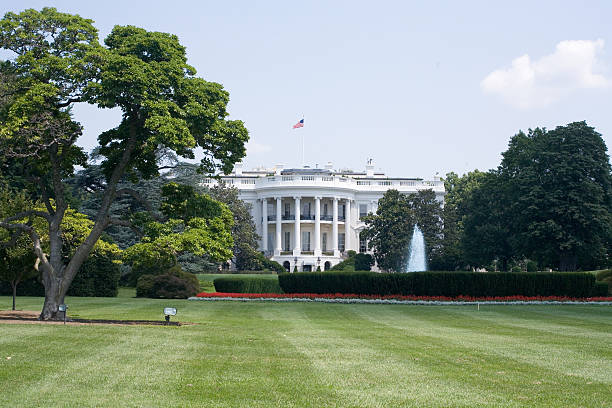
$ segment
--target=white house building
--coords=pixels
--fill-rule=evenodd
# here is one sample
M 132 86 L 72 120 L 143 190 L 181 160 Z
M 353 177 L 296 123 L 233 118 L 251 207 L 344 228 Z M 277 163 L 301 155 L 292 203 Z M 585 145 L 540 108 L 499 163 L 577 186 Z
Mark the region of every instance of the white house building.
M 283 265 L 287 270 L 314 271 L 318 267 L 325 270 L 342 261 L 348 250 L 367 252 L 367 243 L 360 239 L 360 233 L 366 225 L 360 220 L 370 212 L 376 213 L 378 201 L 388 189 L 396 189 L 403 193 L 412 193 L 424 189 L 432 189 L 439 201 L 443 201 L 445 192 L 443 182 L 437 177 L 429 181 L 416 178 L 391 178 L 375 171 L 371 159 L 366 166 L 365 172 L 355 172 L 348 170 L 333 170 L 330 162 L 323 168 L 310 168 L 286 169 L 281 165 L 268 169 L 261 168 L 244 172 L 241 163 L 237 163 L 232 174 L 220 177 L 223 182 L 238 188 L 240 198 L 252 205 L 252 215 L 261 238 L 260 249 L 267 256 Z M 204 179 L 206 185 L 217 184 L 215 179 Z

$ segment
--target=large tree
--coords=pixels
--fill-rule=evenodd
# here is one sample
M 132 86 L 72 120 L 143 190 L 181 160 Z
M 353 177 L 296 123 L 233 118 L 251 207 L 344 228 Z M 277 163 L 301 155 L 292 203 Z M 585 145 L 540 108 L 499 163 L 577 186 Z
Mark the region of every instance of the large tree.
M 557 264 L 560 270 L 574 270 L 579 267 L 591 268 L 605 265 L 609 262 L 612 243 L 612 173 L 606 145 L 600 134 L 584 122 L 575 122 L 549 131 L 537 128 L 526 133 L 520 132 L 511 139 L 499 169 L 500 185 L 506 187 L 504 194 L 508 204 L 513 238 L 512 243 L 515 253 L 538 260 L 540 264 Z
M 204 172 L 230 171 L 234 163 L 243 157 L 248 134 L 241 121 L 227 120 L 228 93 L 220 85 L 195 77 L 195 69 L 187 64 L 185 49 L 174 35 L 149 31 L 131 26 L 116 26 L 105 40 L 105 47 L 99 45 L 91 20 L 45 8 L 41 11 L 27 10 L 19 14 L 7 13 L 0 23 L 0 48 L 12 51 L 12 58 L 2 64 L 3 94 L 0 131 L 1 168 L 21 169 L 19 176 L 38 186 L 35 192 L 45 211 L 29 210 L 0 221 L 0 228 L 26 231 L 33 243 L 45 288 L 45 302 L 40 316 L 42 320 L 56 318 L 58 309 L 75 275 L 106 228 L 113 224 L 126 224 L 126 220 L 109 217 L 109 209 L 115 198 L 125 194 L 137 197 L 138 193 L 128 188 L 117 189 L 118 183 L 126 176 L 134 180 L 156 176 L 159 168 L 159 151 L 165 149 L 187 158 L 195 158 L 195 148 L 202 148 L 204 156 L 200 164 Z M 105 177 L 103 193 L 91 232 L 68 260 L 62 257 L 61 223 L 68 206 L 64 180 L 73 173 L 76 165 L 86 165 L 86 155 L 74 144 L 81 133 L 81 126 L 72 119 L 70 107 L 79 102 L 95 103 L 102 108 L 119 108 L 123 111 L 122 123 L 100 135 L 98 152 Z M 33 215 L 47 222 L 50 244 L 48 252 L 44 251 L 37 231 L 21 220 Z
M 478 188 L 486 173 L 475 170 L 460 176 L 453 172 L 448 173 L 444 180 L 446 194 L 444 198 L 443 219 L 443 239 L 441 246 L 440 253 L 432 261 L 431 268 L 439 270 L 455 270 L 470 264 L 470 262 L 466 259 L 463 245 L 464 241 L 464 220 L 467 215 L 467 203 L 473 191 Z
M 414 225 L 418 224 L 424 234 L 427 247 L 427 257 L 429 261 L 439 248 L 442 235 L 441 203 L 436 200 L 435 193 L 431 190 L 421 190 L 416 193 L 405 195 L 394 189 L 389 189 L 379 201 L 376 214 L 367 215 L 365 219 L 366 227 L 362 232 L 368 241 L 368 246 L 373 249 L 376 262 L 381 269 L 387 271 L 405 271 L 408 261 L 408 248 L 412 237 Z

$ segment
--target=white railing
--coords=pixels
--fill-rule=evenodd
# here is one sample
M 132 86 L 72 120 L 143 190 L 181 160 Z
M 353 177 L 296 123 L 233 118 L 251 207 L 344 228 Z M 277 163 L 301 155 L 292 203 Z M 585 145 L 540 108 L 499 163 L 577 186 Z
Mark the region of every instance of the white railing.
M 350 177 L 313 175 L 295 176 L 269 176 L 257 178 L 229 178 L 223 180 L 229 184 L 241 184 L 243 189 L 257 189 L 257 186 L 270 188 L 276 186 L 285 187 L 305 185 L 312 186 L 313 184 L 331 187 L 354 188 L 355 190 L 376 191 L 385 191 L 391 188 L 396 188 L 401 191 L 412 191 L 424 189 L 433 189 L 437 191 L 443 190 L 444 186 L 444 181 L 420 180 L 402 180 L 376 179 L 366 180 L 354 179 Z M 202 184 L 215 184 L 217 181 L 210 179 L 204 179 Z

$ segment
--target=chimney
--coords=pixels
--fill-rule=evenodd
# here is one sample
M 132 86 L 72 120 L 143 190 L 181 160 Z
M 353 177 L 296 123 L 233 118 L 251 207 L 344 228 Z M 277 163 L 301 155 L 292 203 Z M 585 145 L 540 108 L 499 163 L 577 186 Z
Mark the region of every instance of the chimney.
M 276 175 L 280 175 L 283 169 L 284 169 L 284 165 L 282 164 L 277 164 L 275 167 L 275 173 Z
M 333 170 L 333 166 L 331 161 L 330 161 L 325 165 L 325 169 L 331 171 Z
M 240 176 L 242 175 L 243 163 L 241 162 L 236 162 L 234 166 L 234 172 L 235 176 Z
M 374 167 L 373 159 L 369 158 L 366 164 L 366 176 L 369 177 L 373 177 L 374 175 Z

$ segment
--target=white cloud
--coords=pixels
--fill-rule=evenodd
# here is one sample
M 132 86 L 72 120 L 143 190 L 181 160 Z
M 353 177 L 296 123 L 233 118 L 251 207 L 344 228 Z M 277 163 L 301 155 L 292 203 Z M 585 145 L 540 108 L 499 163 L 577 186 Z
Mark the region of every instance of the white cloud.
M 547 106 L 565 97 L 574 91 L 580 89 L 588 89 L 605 88 L 611 85 L 612 81 L 601 74 L 597 72 L 601 64 L 598 60 L 598 56 L 604 48 L 604 39 L 599 39 L 595 41 L 581 40 L 562 41 L 558 43 L 554 52 L 534 61 L 526 54 L 513 60 L 511 68 L 494 70 L 480 84 L 484 92 L 497 95 L 510 105 L 523 109 Z
M 265 153 L 271 151 L 271 146 L 254 142 L 251 140 L 249 140 L 246 145 L 246 149 L 248 154 L 256 154 Z

